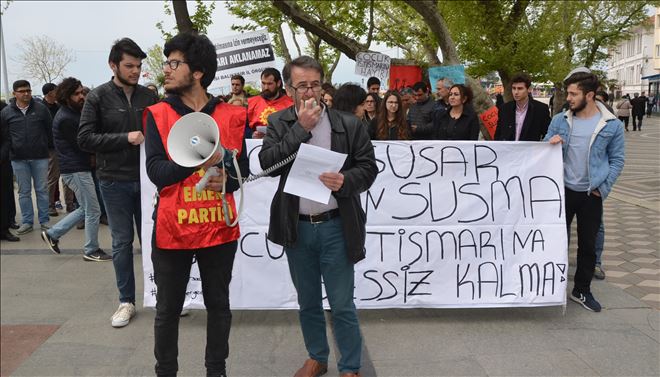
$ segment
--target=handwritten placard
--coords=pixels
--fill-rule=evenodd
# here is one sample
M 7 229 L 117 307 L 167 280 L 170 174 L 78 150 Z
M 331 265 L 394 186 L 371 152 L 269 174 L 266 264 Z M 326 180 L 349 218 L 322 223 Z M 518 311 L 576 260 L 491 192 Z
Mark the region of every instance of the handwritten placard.
M 355 74 L 366 77 L 378 77 L 383 83 L 387 81 L 389 77 L 391 58 L 387 55 L 375 52 L 361 52 L 356 55 Z
M 493 140 L 495 135 L 498 119 L 498 109 L 495 105 L 481 114 L 479 116 L 485 128 L 490 136 L 490 140 Z

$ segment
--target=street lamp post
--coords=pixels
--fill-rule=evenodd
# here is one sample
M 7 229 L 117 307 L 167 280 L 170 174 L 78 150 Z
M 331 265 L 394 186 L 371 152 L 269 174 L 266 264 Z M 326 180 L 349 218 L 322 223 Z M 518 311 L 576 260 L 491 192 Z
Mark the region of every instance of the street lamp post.
M 5 50 L 4 33 L 2 27 L 2 19 L 0 16 L 0 47 L 2 71 L 2 92 L 5 96 L 9 96 L 8 78 L 7 69 L 7 63 Z

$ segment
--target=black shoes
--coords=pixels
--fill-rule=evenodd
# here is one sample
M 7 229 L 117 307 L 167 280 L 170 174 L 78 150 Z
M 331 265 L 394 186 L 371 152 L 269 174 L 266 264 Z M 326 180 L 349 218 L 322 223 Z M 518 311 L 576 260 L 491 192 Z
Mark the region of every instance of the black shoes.
M 5 240 L 11 242 L 16 242 L 20 241 L 20 238 L 12 234 L 11 232 L 7 231 L 1 234 L 0 235 L 0 240 Z
M 56 254 L 60 254 L 61 252 L 58 246 L 59 241 L 54 239 L 50 236 L 48 235 L 47 231 L 42 229 L 41 232 L 41 237 L 48 246 L 50 250 Z
M 597 300 L 593 296 L 591 293 L 581 293 L 573 290 L 570 296 L 571 300 L 580 304 L 586 309 L 593 312 L 601 312 L 601 306 Z
M 108 261 L 112 261 L 112 257 L 104 252 L 102 249 L 98 249 L 89 255 L 85 254 L 84 253 L 83 258 L 86 261 L 94 261 L 99 262 Z

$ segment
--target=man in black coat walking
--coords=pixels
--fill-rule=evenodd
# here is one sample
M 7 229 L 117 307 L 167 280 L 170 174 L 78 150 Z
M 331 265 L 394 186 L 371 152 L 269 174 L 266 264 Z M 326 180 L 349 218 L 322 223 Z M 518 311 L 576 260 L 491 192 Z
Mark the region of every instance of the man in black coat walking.
M 647 98 L 644 91 L 640 96 L 636 93 L 634 94 L 634 98 L 630 101 L 632 105 L 632 109 L 633 131 L 637 130 L 641 131 L 642 125 L 642 121 L 646 111 Z

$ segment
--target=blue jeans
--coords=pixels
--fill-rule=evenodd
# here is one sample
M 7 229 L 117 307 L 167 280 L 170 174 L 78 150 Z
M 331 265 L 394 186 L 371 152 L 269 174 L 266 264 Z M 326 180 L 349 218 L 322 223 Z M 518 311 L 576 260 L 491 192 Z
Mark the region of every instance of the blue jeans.
M 315 224 L 304 221 L 298 222 L 298 238 L 296 247 L 285 248 L 292 280 L 297 292 L 299 307 L 299 317 L 306 348 L 310 358 L 327 365 L 329 351 L 322 300 L 321 277 L 325 285 L 326 292 L 332 312 L 334 333 L 341 357 L 338 362 L 339 373 L 359 371 L 361 364 L 362 339 L 356 310 L 353 299 L 354 295 L 354 266 L 347 257 L 345 241 L 340 216 L 326 222 Z
M 596 238 L 595 244 L 596 260 L 596 264 L 597 266 L 601 266 L 602 262 L 602 255 L 604 248 L 604 240 L 605 242 L 604 235 L 605 235 L 604 220 L 602 217 L 599 229 Z
M 101 216 L 106 215 L 105 207 L 104 204 L 100 190 L 98 177 L 97 179 L 95 170 L 91 170 L 93 171 L 91 172 L 95 185 L 95 189 L 98 200 L 99 206 L 100 206 Z
M 21 210 L 22 220 L 22 224 L 34 224 L 34 211 L 32 203 L 32 181 L 34 181 L 34 187 L 36 195 L 39 223 L 44 224 L 49 221 L 48 208 L 49 204 L 47 183 L 48 169 L 48 158 L 43 159 L 27 160 L 13 160 L 12 165 L 17 182 L 19 186 L 18 192 L 19 194 L 19 205 Z
M 141 208 L 140 181 L 121 181 L 99 180 L 99 184 L 106 211 L 112 239 L 112 255 L 120 301 L 122 303 L 135 303 L 135 283 L 133 253 L 134 223 L 140 238 L 141 222 Z
M 91 173 L 87 171 L 68 174 L 61 174 L 62 182 L 73 190 L 80 206 L 61 220 L 47 232 L 53 238 L 58 240 L 81 221 L 85 219 L 85 240 L 84 251 L 87 256 L 99 249 L 98 234 L 100 211 L 94 183 Z

